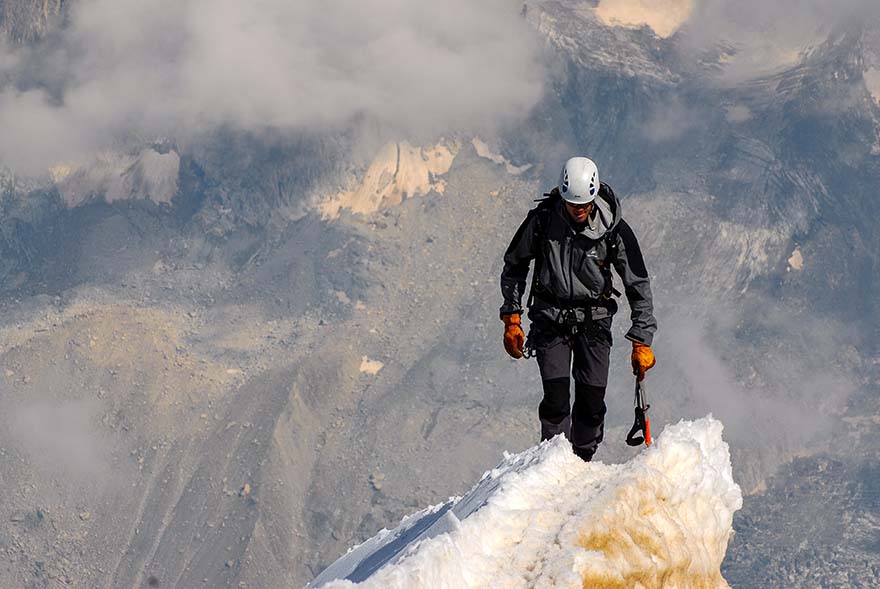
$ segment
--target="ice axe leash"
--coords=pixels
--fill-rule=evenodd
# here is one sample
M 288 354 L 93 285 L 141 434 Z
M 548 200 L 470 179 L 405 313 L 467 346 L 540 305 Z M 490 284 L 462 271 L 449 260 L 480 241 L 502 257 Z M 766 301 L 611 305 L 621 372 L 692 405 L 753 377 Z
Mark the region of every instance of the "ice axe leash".
M 650 420 L 647 415 L 647 411 L 651 406 L 647 404 L 645 388 L 643 383 L 637 377 L 635 387 L 635 420 L 633 426 L 627 435 L 626 442 L 629 446 L 639 446 L 644 442 L 646 446 L 650 446 L 652 442 L 650 426 Z M 642 435 L 636 435 L 641 431 Z

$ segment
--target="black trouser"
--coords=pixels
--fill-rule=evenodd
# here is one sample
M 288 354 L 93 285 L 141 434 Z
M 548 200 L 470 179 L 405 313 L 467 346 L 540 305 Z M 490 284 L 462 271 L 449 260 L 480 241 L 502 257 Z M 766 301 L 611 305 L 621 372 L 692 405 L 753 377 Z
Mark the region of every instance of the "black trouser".
M 539 415 L 542 441 L 561 433 L 571 442 L 574 452 L 588 462 L 603 439 L 606 408 L 604 401 L 609 369 L 610 348 L 612 344 L 611 331 L 611 317 L 594 321 L 576 334 L 563 334 L 553 325 L 533 324 L 530 335 L 540 369 L 543 386 L 543 399 L 539 406 Z M 575 383 L 575 398 L 573 407 L 570 406 L 570 383 L 572 375 Z

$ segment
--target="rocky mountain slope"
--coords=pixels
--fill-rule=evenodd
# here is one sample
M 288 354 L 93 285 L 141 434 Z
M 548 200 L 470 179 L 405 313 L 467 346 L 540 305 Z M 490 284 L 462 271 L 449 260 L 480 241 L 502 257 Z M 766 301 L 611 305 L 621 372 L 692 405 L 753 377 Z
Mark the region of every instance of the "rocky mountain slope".
M 42 0 L 34 2 L 29 2 L 25 0 L 4 0 L 0 5 L 0 32 L 7 41 L 14 43 L 24 43 L 36 40 L 46 35 L 61 16 L 64 8 L 69 2 L 62 0 Z
M 187 145 L 135 139 L 97 164 L 33 179 L 5 172 L 0 183 L 0 466 L 6 490 L 0 504 L 0 586 L 197 586 L 301 586 L 349 546 L 417 509 L 459 493 L 506 451 L 533 445 L 539 384 L 534 365 L 506 360 L 499 345 L 497 276 L 506 244 L 536 196 L 554 183 L 559 161 L 574 152 L 595 155 L 643 243 L 654 281 L 661 329 L 650 386 L 655 424 L 713 413 L 728 427 L 736 478 L 747 495 L 724 575 L 735 586 L 755 586 L 759 568 L 781 586 L 797 586 L 816 572 L 861 578 L 877 519 L 860 518 L 852 527 L 809 536 L 812 561 L 790 539 L 812 506 L 832 499 L 851 515 L 869 505 L 874 447 L 863 443 L 876 426 L 878 381 L 877 284 L 880 241 L 872 203 L 880 167 L 880 109 L 872 83 L 878 46 L 870 27 L 833 36 L 804 55 L 796 66 L 733 85 L 719 77 L 729 46 L 694 55 L 681 50 L 687 30 L 657 38 L 650 29 L 611 27 L 588 8 L 547 0 L 525 6 L 523 16 L 547 38 L 548 91 L 527 122 L 479 142 L 465 134 L 357 151 L 351 135 L 261 136 L 221 129 Z M 632 454 L 622 441 L 631 419 L 627 350 L 617 345 L 609 394 L 609 433 L 598 459 L 621 460 Z M 42 11 L 15 30 L 42 31 Z M 23 5 L 4 2 L 6 30 Z M 796 504 L 776 517 L 781 496 Z M 622 342 L 626 306 L 615 324 Z

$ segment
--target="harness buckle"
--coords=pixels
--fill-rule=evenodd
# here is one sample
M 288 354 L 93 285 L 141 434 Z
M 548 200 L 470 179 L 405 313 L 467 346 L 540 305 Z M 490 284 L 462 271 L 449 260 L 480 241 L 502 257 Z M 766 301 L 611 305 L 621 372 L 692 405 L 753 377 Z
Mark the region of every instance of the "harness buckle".
M 591 309 L 589 306 L 581 309 L 573 308 L 562 309 L 558 321 L 562 332 L 567 336 L 574 337 L 587 332 L 590 324 L 592 324 Z M 578 318 L 578 311 L 583 311 L 584 315 L 583 321 Z

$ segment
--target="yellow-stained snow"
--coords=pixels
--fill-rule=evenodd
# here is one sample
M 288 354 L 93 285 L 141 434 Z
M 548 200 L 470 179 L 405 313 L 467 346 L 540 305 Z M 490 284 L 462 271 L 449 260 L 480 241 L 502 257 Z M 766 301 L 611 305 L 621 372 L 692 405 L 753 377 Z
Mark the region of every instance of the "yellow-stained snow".
M 680 589 L 725 589 L 729 587 L 720 572 L 732 529 L 732 513 L 741 506 L 741 494 L 731 481 L 728 449 L 718 443 L 719 438 L 701 432 L 688 441 L 690 434 L 683 422 L 660 437 L 654 449 L 642 455 L 643 462 L 620 481 L 613 491 L 597 501 L 580 529 L 579 545 L 588 551 L 579 560 L 585 589 L 673 588 Z M 710 427 L 720 431 L 720 423 L 703 421 Z
M 606 24 L 614 26 L 634 27 L 649 26 L 658 37 L 665 38 L 670 36 L 678 30 L 680 26 L 688 20 L 693 12 L 695 4 L 694 0 L 601 0 L 595 10 L 597 16 Z
M 717 589 L 730 587 L 720 574 L 720 566 L 726 551 L 729 531 L 718 528 L 682 525 L 712 516 L 710 512 L 677 493 L 674 482 L 657 473 L 653 476 L 634 478 L 617 490 L 611 501 L 592 514 L 582 532 L 579 545 L 588 551 L 583 579 L 583 589 L 675 588 L 680 589 Z
M 360 182 L 353 190 L 342 191 L 318 204 L 318 209 L 325 218 L 336 218 L 343 208 L 355 213 L 368 214 L 400 203 L 406 198 L 424 195 L 432 191 L 440 193 L 445 192 L 445 181 L 440 177 L 448 172 L 460 147 L 454 142 L 442 141 L 433 147 L 423 148 L 413 146 L 405 141 L 394 143 L 389 143 L 379 150 Z

